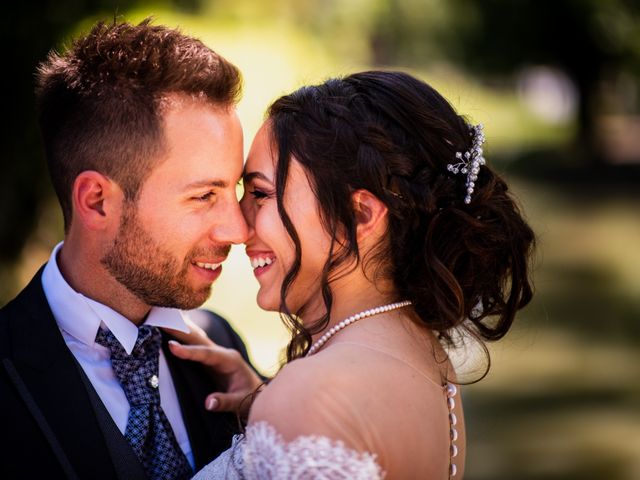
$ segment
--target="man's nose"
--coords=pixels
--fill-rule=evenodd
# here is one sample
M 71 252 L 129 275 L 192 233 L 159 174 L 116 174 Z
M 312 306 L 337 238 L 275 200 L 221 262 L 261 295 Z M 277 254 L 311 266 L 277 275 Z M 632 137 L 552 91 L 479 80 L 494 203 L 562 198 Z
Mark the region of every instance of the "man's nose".
M 245 242 L 248 236 L 248 227 L 244 217 L 241 212 L 239 203 L 237 201 L 230 202 L 228 208 L 222 213 L 222 217 L 216 218 L 216 225 L 212 228 L 211 233 L 212 238 L 218 243 L 227 244 L 240 244 Z

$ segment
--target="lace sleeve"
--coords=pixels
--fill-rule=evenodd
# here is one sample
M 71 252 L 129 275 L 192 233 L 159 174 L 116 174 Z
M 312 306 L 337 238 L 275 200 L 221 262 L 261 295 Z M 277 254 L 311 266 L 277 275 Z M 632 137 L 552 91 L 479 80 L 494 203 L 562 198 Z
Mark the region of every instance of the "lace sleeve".
M 361 453 L 348 448 L 341 442 L 321 436 L 301 436 L 290 442 L 285 442 L 273 427 L 264 421 L 248 426 L 246 433 L 235 437 L 232 448 L 228 450 L 197 474 L 193 480 L 208 480 L 216 478 L 258 480 L 268 480 L 314 478 L 348 479 L 359 480 L 384 479 L 384 473 L 376 461 L 376 455 L 369 453 Z

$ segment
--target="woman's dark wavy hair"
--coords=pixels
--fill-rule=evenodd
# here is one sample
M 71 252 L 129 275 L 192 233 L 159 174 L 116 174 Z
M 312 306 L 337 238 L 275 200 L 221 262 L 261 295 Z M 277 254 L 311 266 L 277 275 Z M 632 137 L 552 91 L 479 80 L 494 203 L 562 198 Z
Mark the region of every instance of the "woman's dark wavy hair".
M 472 141 L 469 125 L 438 92 L 422 81 L 402 72 L 368 71 L 302 88 L 275 101 L 267 112 L 278 157 L 276 172 L 277 204 L 282 221 L 295 245 L 296 257 L 281 287 L 281 308 L 283 319 L 292 332 L 292 339 L 287 348 L 287 361 L 303 356 L 309 349 L 312 335 L 324 329 L 329 321 L 329 313 L 304 326 L 298 318 L 304 310 L 289 312 L 285 299 L 300 269 L 301 250 L 300 241 L 283 202 L 291 159 L 297 160 L 305 170 L 317 198 L 324 228 L 332 237 L 331 248 L 322 274 L 321 290 L 326 308 L 330 313 L 333 298 L 331 284 L 339 266 L 362 262 L 356 239 L 356 218 L 351 199 L 353 191 L 365 188 L 388 207 L 388 239 L 379 245 L 373 257 L 377 266 L 376 274 L 392 279 L 397 300 L 409 299 L 424 326 L 436 332 L 444 343 L 451 345 L 453 329 L 464 328 L 481 340 L 498 340 L 507 333 L 518 310 L 526 305 L 533 295 L 528 266 L 536 239 L 508 191 L 505 181 L 488 167 L 481 167 L 470 204 L 465 204 L 465 180 L 447 171 L 447 164 L 455 162 L 455 153 L 469 151 Z

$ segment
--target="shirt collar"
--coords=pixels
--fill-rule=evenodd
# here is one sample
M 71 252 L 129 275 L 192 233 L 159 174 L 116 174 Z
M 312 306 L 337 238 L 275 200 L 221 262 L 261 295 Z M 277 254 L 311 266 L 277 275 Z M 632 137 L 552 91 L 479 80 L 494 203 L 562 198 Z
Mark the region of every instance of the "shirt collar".
M 46 297 L 59 328 L 89 346 L 95 346 L 95 340 L 98 330 L 102 325 L 112 332 L 128 354 L 132 351 L 138 336 L 138 327 L 126 318 L 106 305 L 102 304 L 83 295 L 72 288 L 63 277 L 57 263 L 57 256 L 64 242 L 60 242 L 54 249 L 42 275 L 42 284 Z M 165 327 L 188 333 L 189 329 L 185 321 L 185 313 L 178 309 L 158 307 L 152 307 L 144 324 L 159 327 Z

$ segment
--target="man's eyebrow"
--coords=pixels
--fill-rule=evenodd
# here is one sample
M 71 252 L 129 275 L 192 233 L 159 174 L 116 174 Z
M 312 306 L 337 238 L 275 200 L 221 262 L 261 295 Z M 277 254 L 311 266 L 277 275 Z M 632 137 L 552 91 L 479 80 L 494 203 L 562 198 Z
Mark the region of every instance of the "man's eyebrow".
M 273 184 L 273 181 L 266 176 L 266 175 L 261 172 L 257 171 L 252 171 L 254 172 L 244 172 L 243 175 L 243 182 L 247 183 L 257 178 L 267 182 Z
M 200 181 L 193 182 L 185 186 L 183 190 L 188 190 L 207 187 L 224 188 L 228 187 L 228 182 L 221 180 L 204 180 Z

